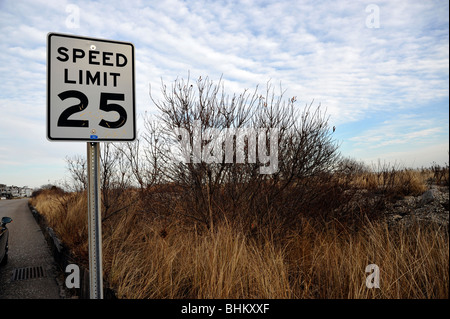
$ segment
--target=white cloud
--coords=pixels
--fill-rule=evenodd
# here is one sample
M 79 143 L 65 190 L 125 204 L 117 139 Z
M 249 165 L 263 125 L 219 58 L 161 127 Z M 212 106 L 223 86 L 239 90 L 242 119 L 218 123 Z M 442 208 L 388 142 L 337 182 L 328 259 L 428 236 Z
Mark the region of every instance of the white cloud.
M 404 145 L 403 141 L 438 144 L 449 136 L 442 132 L 448 127 L 448 122 L 435 125 L 436 116 L 423 112 L 422 108 L 432 102 L 448 99 L 449 63 L 448 2 L 434 1 L 368 1 L 358 2 L 343 0 L 330 2 L 304 1 L 150 1 L 127 1 L 126 5 L 119 1 L 17 1 L 8 0 L 0 2 L 0 72 L 2 79 L 0 83 L 0 133 L 18 137 L 31 148 L 38 159 L 49 160 L 39 149 L 52 150 L 59 147 L 70 152 L 71 148 L 47 142 L 41 129 L 45 127 L 46 79 L 46 37 L 48 32 L 61 32 L 134 42 L 136 49 L 136 93 L 139 112 L 156 110 L 149 97 L 149 83 L 154 96 L 158 96 L 161 77 L 168 85 L 178 77 L 186 78 L 189 71 L 192 80 L 207 76 L 217 82 L 222 73 L 226 91 L 232 94 L 260 85 L 262 90 L 269 79 L 275 87 L 280 83 L 286 91 L 286 97 L 297 96 L 299 107 L 314 101 L 326 108 L 333 124 L 352 126 L 363 120 L 388 116 L 377 129 L 355 130 L 349 142 L 363 149 L 368 145 L 367 140 L 379 144 L 376 150 L 380 157 L 393 145 Z M 366 26 L 368 4 L 377 4 L 380 15 L 380 29 L 371 29 Z M 69 14 L 66 10 L 69 3 L 74 3 L 79 9 L 79 28 L 71 29 L 65 24 Z M 21 126 L 17 118 L 24 118 L 35 136 L 41 134 L 40 142 L 35 147 L 29 135 L 17 133 Z M 19 152 L 12 142 L 7 146 Z M 412 114 L 409 118 L 402 114 Z
M 356 147 L 363 147 L 364 149 L 379 148 L 389 145 L 416 143 L 416 144 L 434 142 L 437 136 L 446 133 L 448 128 L 448 119 L 446 124 L 444 119 L 435 118 L 431 119 L 425 119 L 416 115 L 404 114 L 400 114 L 395 118 L 389 119 L 382 122 L 381 124 L 362 132 L 356 136 L 349 139 L 349 140 L 354 142 Z
M 445 165 L 449 163 L 449 153 L 448 140 L 447 142 L 429 145 L 425 145 L 420 148 L 401 149 L 385 152 L 380 157 L 380 153 L 364 152 L 356 155 L 358 159 L 363 159 L 366 164 L 376 166 L 378 162 L 384 163 L 392 165 L 396 164 L 403 168 L 407 168 L 411 167 L 413 168 L 430 167 L 434 162 L 440 165 Z

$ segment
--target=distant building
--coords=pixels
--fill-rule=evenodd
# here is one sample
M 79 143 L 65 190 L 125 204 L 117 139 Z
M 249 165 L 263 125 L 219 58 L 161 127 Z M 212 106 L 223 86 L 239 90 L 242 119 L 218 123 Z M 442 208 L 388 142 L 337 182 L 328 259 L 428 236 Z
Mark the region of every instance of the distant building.
M 20 191 L 19 187 L 15 186 L 11 186 L 11 196 L 14 197 L 19 197 L 20 195 Z
M 33 190 L 30 188 L 26 186 L 22 187 L 14 186 L 8 186 L 5 184 L 0 184 L 0 198 L 4 198 L 25 197 L 31 197 Z
M 7 186 L 4 184 L 0 184 L 0 197 L 7 197 Z
M 20 197 L 31 197 L 32 193 L 32 189 L 27 187 L 27 186 L 20 188 Z

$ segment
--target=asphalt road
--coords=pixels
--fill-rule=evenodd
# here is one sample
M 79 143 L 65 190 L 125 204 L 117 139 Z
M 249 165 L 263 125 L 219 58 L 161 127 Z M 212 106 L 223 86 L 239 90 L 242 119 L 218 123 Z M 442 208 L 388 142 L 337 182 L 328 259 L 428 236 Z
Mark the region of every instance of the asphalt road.
M 61 299 L 60 288 L 56 279 L 57 273 L 55 264 L 49 248 L 40 228 L 33 217 L 27 205 L 27 199 L 17 199 L 15 200 L 0 200 L 0 219 L 4 216 L 8 216 L 12 218 L 13 222 L 7 225 L 9 232 L 9 256 L 7 265 L 0 267 L 0 299 Z M 27 274 L 21 271 L 22 268 L 33 268 L 36 272 Z

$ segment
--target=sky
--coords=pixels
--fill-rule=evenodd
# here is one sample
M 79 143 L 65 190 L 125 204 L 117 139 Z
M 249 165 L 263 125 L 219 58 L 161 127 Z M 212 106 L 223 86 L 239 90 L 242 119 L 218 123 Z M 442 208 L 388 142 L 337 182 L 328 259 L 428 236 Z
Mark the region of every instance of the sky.
M 141 130 L 141 115 L 147 112 L 154 114 L 157 110 L 149 95 L 160 96 L 161 81 L 169 85 L 176 79 L 207 77 L 216 83 L 222 78 L 225 89 L 230 95 L 242 93 L 244 89 L 264 88 L 267 82 L 284 89 L 286 98 L 297 97 L 296 107 L 301 108 L 312 103 L 326 109 L 330 126 L 335 126 L 334 139 L 339 143 L 341 155 L 370 164 L 380 161 L 410 167 L 429 167 L 433 162 L 444 166 L 449 160 L 449 1 L 374 1 L 292 1 L 282 0 L 268 1 L 186 1 L 178 0 L 124 1 L 0 0 L 0 184 L 35 187 L 50 183 L 60 183 L 68 178 L 66 158 L 86 154 L 86 142 L 51 142 L 46 138 L 47 34 L 53 32 L 130 42 L 135 46 L 136 97 L 137 131 Z

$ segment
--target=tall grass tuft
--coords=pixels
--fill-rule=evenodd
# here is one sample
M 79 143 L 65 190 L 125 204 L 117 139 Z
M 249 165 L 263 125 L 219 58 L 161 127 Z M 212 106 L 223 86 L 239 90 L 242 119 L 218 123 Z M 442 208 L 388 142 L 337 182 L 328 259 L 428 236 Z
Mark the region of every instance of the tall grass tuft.
M 448 298 L 449 276 L 449 248 L 448 227 L 433 225 L 390 226 L 382 220 L 373 221 L 366 219 L 357 230 L 345 227 L 337 220 L 330 220 L 325 224 L 308 217 L 299 217 L 298 227 L 274 238 L 272 228 L 263 225 L 259 226 L 257 235 L 227 221 L 216 225 L 214 231 L 204 230 L 181 223 L 167 224 L 135 206 L 130 207 L 103 222 L 103 249 L 104 277 L 115 290 L 119 298 L 227 298 L 232 299 L 249 298 L 324 298 L 328 299 L 405 298 Z M 81 264 L 87 264 L 87 233 L 86 202 L 84 193 L 60 194 L 45 192 L 32 199 L 32 203 L 46 218 Z M 377 264 L 380 270 L 380 289 L 367 289 L 365 267 L 370 264 Z

